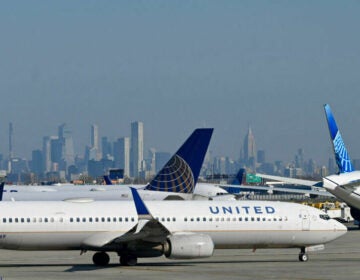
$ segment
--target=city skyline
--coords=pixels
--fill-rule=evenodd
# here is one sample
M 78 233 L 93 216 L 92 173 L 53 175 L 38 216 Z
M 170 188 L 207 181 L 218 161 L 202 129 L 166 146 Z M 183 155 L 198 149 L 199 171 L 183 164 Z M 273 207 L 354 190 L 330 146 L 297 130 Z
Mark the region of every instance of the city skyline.
M 357 73 L 360 66 L 360 37 L 354 36 L 360 23 L 360 1 L 315 1 L 272 1 L 268 2 L 252 1 L 151 1 L 64 1 L 53 3 L 42 1 L 13 1 L 4 0 L 0 12 L 0 30 L 2 35 L 0 77 L 1 103 L 3 107 L 0 113 L 0 153 L 8 154 L 8 123 L 13 122 L 13 148 L 15 155 L 30 158 L 32 149 L 42 146 L 42 136 L 56 134 L 56 127 L 64 122 L 72 129 L 75 151 L 89 144 L 89 126 L 97 123 L 100 136 L 106 136 L 112 140 L 130 135 L 129 123 L 141 119 L 146 125 L 144 129 L 147 145 L 163 151 L 173 151 L 182 140 L 197 127 L 214 127 L 214 133 L 209 149 L 217 154 L 237 158 L 247 126 L 251 125 L 258 149 L 266 150 L 269 161 L 277 159 L 289 161 L 300 147 L 306 156 L 324 164 L 333 156 L 322 105 L 330 103 L 352 159 L 360 158 L 360 148 L 357 140 L 360 136 L 358 106 L 360 83 Z
M 238 140 L 237 155 L 232 155 L 222 154 L 212 149 L 211 140 L 208 151 L 214 157 L 226 157 L 237 161 L 243 157 L 248 164 L 248 159 L 255 158 L 256 161 L 256 154 L 259 150 L 265 152 L 266 156 L 266 161 L 273 162 L 280 160 L 287 164 L 296 163 L 297 152 L 300 150 L 305 154 L 305 158 L 315 160 L 318 165 L 328 165 L 328 160 L 333 158 L 333 150 L 329 151 L 329 157 L 324 159 L 324 161 L 315 158 L 310 154 L 306 153 L 302 147 L 297 148 L 285 158 L 268 158 L 268 151 L 260 147 L 257 147 L 258 137 L 252 133 L 252 126 L 248 125 L 247 129 L 243 131 L 243 135 Z M 96 141 L 98 146 L 94 151 L 94 159 L 99 160 L 105 156 L 99 157 L 103 151 L 99 144 L 100 138 L 106 138 L 112 145 L 119 141 L 131 141 L 131 125 L 136 121 L 129 123 L 129 130 L 127 134 L 120 134 L 113 139 L 109 139 L 106 135 L 101 135 L 101 126 L 94 124 L 90 124 L 88 130 L 88 143 L 81 147 L 77 144 L 77 148 L 72 147 L 72 157 L 77 156 L 82 158 L 86 153 L 87 149 L 95 149 L 93 141 Z M 17 138 L 13 136 L 16 128 L 11 121 L 8 125 L 8 141 L 7 145 L 9 150 L 1 151 L 0 152 L 6 160 L 11 154 L 13 158 L 23 158 L 27 160 L 31 160 L 32 153 L 37 149 L 44 150 L 44 141 L 57 140 L 59 139 L 58 135 L 61 134 L 62 127 L 68 127 L 68 125 L 64 123 L 54 127 L 54 130 L 59 132 L 52 135 L 47 135 L 39 137 L 41 145 L 38 147 L 34 147 L 28 152 L 29 156 L 18 154 L 16 147 L 13 142 Z M 144 140 L 143 154 L 148 153 L 151 149 L 155 149 L 158 152 L 163 152 L 171 154 L 173 151 L 169 150 L 165 150 L 160 147 L 149 146 L 149 144 Z M 67 132 L 71 137 L 75 147 L 76 140 L 73 136 L 73 130 Z M 143 125 L 142 130 L 145 130 L 144 122 L 139 122 Z M 251 155 L 249 155 L 249 151 L 246 152 L 246 148 L 251 150 Z M 352 161 L 353 160 L 358 158 L 351 157 Z M 130 143 L 126 144 L 131 147 Z M 331 147 L 331 143 L 329 143 L 329 147 Z M 93 137 L 95 133 L 97 136 Z M 129 168 L 131 168 L 129 161 Z

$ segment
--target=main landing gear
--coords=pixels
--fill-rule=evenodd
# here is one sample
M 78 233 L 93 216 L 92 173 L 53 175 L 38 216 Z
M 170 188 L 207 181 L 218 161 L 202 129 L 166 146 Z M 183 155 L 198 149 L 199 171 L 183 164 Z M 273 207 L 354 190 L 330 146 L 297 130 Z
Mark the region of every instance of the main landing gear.
M 299 261 L 304 262 L 308 261 L 309 258 L 307 254 L 306 255 L 305 247 L 302 247 L 300 252 L 299 255 Z
M 105 266 L 109 264 L 110 259 L 109 255 L 105 252 L 98 252 L 93 255 L 93 263 L 98 266 Z M 137 263 L 137 257 L 132 255 L 124 254 L 125 255 L 120 255 L 120 264 L 124 266 L 135 266 Z
M 128 255 L 120 255 L 120 264 L 124 266 L 135 266 L 137 263 L 137 258 L 136 256 Z
M 109 255 L 105 252 L 98 252 L 93 255 L 93 263 L 98 266 L 105 266 L 109 264 L 110 259 Z

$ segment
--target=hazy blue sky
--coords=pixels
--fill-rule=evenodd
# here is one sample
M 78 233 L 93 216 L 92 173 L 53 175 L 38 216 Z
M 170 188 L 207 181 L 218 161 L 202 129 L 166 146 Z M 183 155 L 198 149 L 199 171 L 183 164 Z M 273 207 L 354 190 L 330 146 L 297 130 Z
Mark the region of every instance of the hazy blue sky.
M 360 1 L 111 1 L 35 1 L 0 1 L 0 91 L 1 101 L 0 124 L 0 151 L 7 156 L 8 122 L 14 122 L 15 155 L 30 158 L 32 149 L 41 148 L 43 135 L 57 135 L 57 127 L 64 122 L 72 128 L 76 150 L 82 154 L 84 146 L 90 143 L 90 126 L 93 122 L 99 125 L 101 136 L 107 135 L 111 140 L 130 135 L 130 123 L 136 119 L 144 122 L 146 144 L 159 150 L 173 152 L 196 127 L 215 127 L 210 149 L 217 155 L 227 155 L 237 159 L 249 123 L 253 129 L 258 149 L 265 149 L 269 160 L 279 159 L 291 160 L 299 147 L 305 148 L 305 156 L 325 161 L 332 153 L 323 110 L 323 103 L 330 103 L 352 158 L 360 158 L 360 35 Z

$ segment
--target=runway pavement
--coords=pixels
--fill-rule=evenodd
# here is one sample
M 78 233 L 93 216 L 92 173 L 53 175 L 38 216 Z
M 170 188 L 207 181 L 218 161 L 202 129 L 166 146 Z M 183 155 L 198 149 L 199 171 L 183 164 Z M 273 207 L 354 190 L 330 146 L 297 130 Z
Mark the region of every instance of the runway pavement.
M 92 265 L 92 252 L 88 252 L 84 255 L 80 256 L 78 251 L 44 252 L 31 252 L 0 250 L 0 276 L 4 279 L 88 279 L 147 279 L 155 280 L 166 279 L 187 279 L 191 280 L 204 279 L 275 279 L 279 280 L 286 279 L 359 279 L 360 275 L 360 230 L 352 226 L 346 235 L 335 241 L 326 245 L 324 251 L 309 253 L 309 262 L 303 263 L 298 261 L 299 249 L 278 249 L 258 250 L 254 253 L 250 250 L 217 250 L 212 258 L 188 261 L 170 260 L 162 258 L 139 259 L 139 264 L 134 267 L 123 267 L 118 264 L 118 258 L 115 253 L 111 255 L 111 264 L 106 267 L 96 267 Z

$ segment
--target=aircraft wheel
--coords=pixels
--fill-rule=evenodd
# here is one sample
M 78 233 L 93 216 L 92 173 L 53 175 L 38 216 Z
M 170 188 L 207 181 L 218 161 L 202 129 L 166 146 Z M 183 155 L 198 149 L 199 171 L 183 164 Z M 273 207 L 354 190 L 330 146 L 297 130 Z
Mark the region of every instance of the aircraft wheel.
M 137 257 L 130 255 L 121 255 L 120 258 L 120 264 L 124 266 L 135 266 L 137 263 Z
M 299 256 L 299 261 L 304 262 L 308 261 L 308 259 L 309 259 L 307 254 L 305 253 L 300 253 Z
M 98 266 L 105 266 L 109 263 L 110 259 L 109 255 L 105 252 L 98 252 L 93 255 L 93 263 Z

